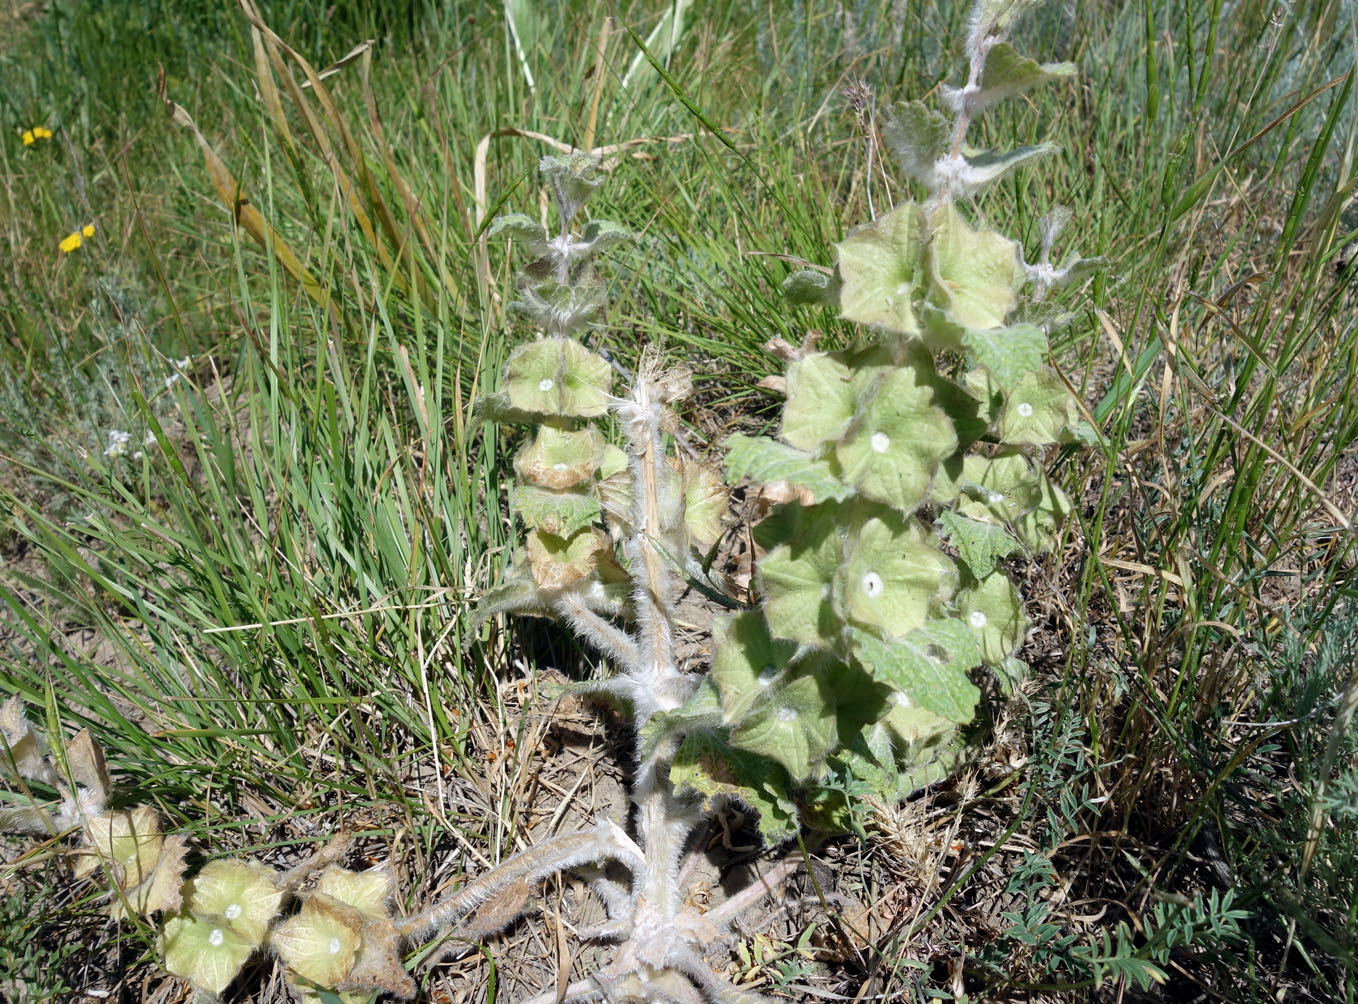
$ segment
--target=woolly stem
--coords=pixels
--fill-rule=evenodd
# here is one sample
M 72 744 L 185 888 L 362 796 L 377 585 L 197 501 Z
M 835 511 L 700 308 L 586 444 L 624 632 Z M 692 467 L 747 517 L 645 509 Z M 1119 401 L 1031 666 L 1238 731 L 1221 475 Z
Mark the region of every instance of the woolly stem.
M 400 938 L 409 938 L 427 935 L 447 928 L 458 918 L 479 906 L 513 883 L 523 881 L 534 882 L 556 872 L 608 858 L 618 860 L 634 872 L 640 872 L 646 865 L 645 857 L 635 843 L 615 824 L 601 819 L 592 829 L 559 836 L 543 844 L 524 851 L 462 887 L 457 893 L 400 923 L 395 930 Z
M 640 657 L 636 641 L 629 635 L 590 609 L 578 594 L 566 593 L 555 599 L 553 606 L 555 611 L 567 620 L 578 633 L 596 647 L 605 655 L 624 667 L 637 665 Z
M 775 895 L 777 886 L 791 876 L 803 863 L 800 853 L 793 852 L 747 886 L 708 912 L 704 917 L 720 929 L 727 929 L 739 914 L 766 895 L 771 897 Z

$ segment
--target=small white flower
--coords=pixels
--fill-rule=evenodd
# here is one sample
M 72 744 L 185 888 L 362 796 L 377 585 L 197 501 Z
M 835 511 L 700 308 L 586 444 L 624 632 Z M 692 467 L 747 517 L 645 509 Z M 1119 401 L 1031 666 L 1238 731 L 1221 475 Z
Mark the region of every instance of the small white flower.
M 112 458 L 124 455 L 127 451 L 127 445 L 131 439 L 130 433 L 120 430 L 114 429 L 108 431 L 107 446 L 103 452 L 105 457 Z
M 886 452 L 890 445 L 890 438 L 884 433 L 879 431 L 873 434 L 870 441 L 872 450 L 879 454 Z
M 539 381 L 538 387 L 540 391 L 545 393 L 551 390 L 554 385 L 554 381 L 550 378 L 544 378 Z
M 223 943 L 224 937 L 222 931 L 218 928 L 213 928 L 209 934 L 208 939 L 210 945 L 217 947 Z
M 779 708 L 776 714 L 778 719 L 783 722 L 788 723 L 795 721 L 798 716 L 797 711 L 793 708 L 784 706 Z
M 165 389 L 169 389 L 182 378 L 182 374 L 178 372 L 174 372 L 165 377 L 163 382 Z
M 861 584 L 862 591 L 872 598 L 876 598 L 883 594 L 883 583 L 881 577 L 875 572 L 868 572 L 862 577 Z
M 189 356 L 185 356 L 184 358 L 172 362 L 174 366 L 181 371 L 186 369 L 190 364 L 191 360 Z
M 1022 402 L 1017 405 L 1017 411 L 1019 415 L 1026 418 L 1032 416 L 1034 412 L 1033 406 L 1027 402 Z
M 972 612 L 969 616 L 969 620 L 972 626 L 977 629 L 981 629 L 986 626 L 988 619 L 984 612 L 978 610 Z

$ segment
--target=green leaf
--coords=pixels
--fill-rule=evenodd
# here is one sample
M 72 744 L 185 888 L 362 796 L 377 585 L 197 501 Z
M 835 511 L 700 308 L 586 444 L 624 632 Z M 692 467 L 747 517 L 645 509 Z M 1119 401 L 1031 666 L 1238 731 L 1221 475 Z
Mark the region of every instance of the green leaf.
M 615 222 L 595 219 L 591 221 L 585 226 L 581 235 L 580 249 L 589 252 L 597 252 L 618 243 L 628 242 L 636 239 L 636 234 L 627 228 Z
M 787 399 L 784 407 L 781 434 L 783 439 L 798 449 L 814 453 L 825 443 L 838 440 L 849 426 L 855 413 L 857 402 L 852 382 L 855 373 L 840 356 L 823 353 L 811 353 L 792 363 L 787 371 Z
M 757 812 L 760 832 L 767 843 L 775 844 L 796 834 L 798 828 L 796 807 L 790 796 L 790 783 L 784 770 L 772 760 L 735 748 L 718 736 L 707 733 L 693 733 L 686 738 L 677 752 L 670 770 L 670 779 L 677 790 L 690 789 L 704 797 L 709 808 L 718 798 L 734 798 Z
M 608 536 L 596 528 L 588 527 L 565 537 L 535 529 L 528 534 L 526 543 L 530 570 L 539 589 L 550 590 L 570 587 L 595 571 L 599 564 L 601 556 L 606 554 L 610 546 Z
M 1031 324 L 1021 323 L 1006 327 L 982 330 L 968 329 L 963 336 L 963 344 L 975 362 L 991 373 L 1000 388 L 1012 387 L 1044 365 L 1048 346 L 1047 337 L 1041 329 Z
M 964 220 L 952 204 L 948 204 L 935 211 L 931 220 L 932 236 L 927 248 L 930 302 L 948 311 L 957 324 L 970 329 L 998 328 L 1004 325 L 1006 317 L 1017 305 L 1017 293 L 1025 278 L 1017 243 L 993 230 L 977 230 Z
M 1008 524 L 1024 547 L 1034 552 L 1050 549 L 1054 530 L 1069 514 L 1070 504 L 1063 492 L 1051 482 L 1040 468 L 1035 468 L 1019 450 L 1011 447 L 988 458 L 969 456 L 964 462 L 962 481 L 966 498 L 957 505 L 959 512 L 974 519 Z
M 834 306 L 838 304 L 841 284 L 837 275 L 811 269 L 801 269 L 784 278 L 780 288 L 783 295 L 790 304 L 797 306 Z
M 1073 439 L 1072 429 L 1080 423 L 1079 414 L 1074 397 L 1053 370 L 1044 368 L 1025 376 L 1015 384 L 1009 393 L 996 429 L 1002 442 L 1017 445 L 1044 445 Z
M 537 221 L 522 213 L 509 213 L 497 217 L 491 224 L 488 231 L 489 235 L 493 237 L 504 235 L 511 239 L 524 244 L 534 254 L 541 254 L 547 249 L 547 238 L 546 229 Z
M 925 498 L 940 461 L 954 452 L 959 444 L 953 425 L 946 414 L 934 404 L 935 394 L 930 378 L 934 376 L 931 361 L 926 370 L 916 366 L 901 367 L 883 375 L 873 388 L 835 454 L 845 478 L 866 497 L 891 506 L 904 513 L 913 512 Z
M 389 916 L 388 903 L 395 891 L 393 875 L 385 866 L 358 872 L 331 865 L 321 873 L 315 890 L 353 908 L 361 914 L 366 922 L 383 920 Z
M 983 661 L 991 665 L 1001 665 L 1012 655 L 1022 641 L 1029 624 L 1022 608 L 1022 598 L 1013 582 L 1002 572 L 994 572 L 978 584 L 962 591 L 958 597 L 959 614 L 975 632 Z
M 886 640 L 856 628 L 849 628 L 856 655 L 873 676 L 902 694 L 911 707 L 921 707 L 952 722 L 964 724 L 972 720 L 979 691 L 966 674 L 981 662 L 981 653 L 973 629 L 960 619 L 929 621 L 906 637 Z
M 574 488 L 592 482 L 604 451 L 604 442 L 599 432 L 592 428 L 574 430 L 545 425 L 540 427 L 532 443 L 519 450 L 514 459 L 515 472 L 522 481 L 543 488 L 554 490 Z
M 1047 477 L 1044 471 L 1038 471 L 1037 500 L 1016 522 L 1014 528 L 1021 542 L 1033 552 L 1049 551 L 1053 547 L 1055 530 L 1070 516 L 1071 502 L 1061 489 Z
M 762 612 L 748 611 L 732 617 L 719 619 L 714 628 L 714 653 L 711 674 L 721 698 L 722 720 L 724 724 L 740 724 L 757 704 L 768 699 L 792 662 L 798 648 L 796 642 L 773 639 Z
M 562 537 L 568 537 L 594 522 L 600 516 L 600 504 L 592 494 L 569 491 L 554 491 L 530 485 L 516 485 L 512 492 L 512 509 L 528 527 Z
M 608 411 L 613 371 L 608 361 L 574 341 L 562 338 L 546 338 L 520 347 L 512 353 L 506 365 L 506 391 L 511 407 L 535 414 L 577 418 L 597 417 Z
M 1019 167 L 1036 158 L 1053 155 L 1061 150 L 1057 144 L 1048 142 L 1035 145 L 1021 147 L 1004 153 L 983 153 L 965 157 L 965 167 L 955 184 L 954 191 L 966 196 L 971 196 L 994 184 Z
M 975 15 L 975 25 L 973 32 L 983 37 L 1002 38 L 1009 34 L 1018 20 L 1029 11 L 1037 8 L 1045 0 L 980 0 Z
M 998 452 L 991 458 L 973 455 L 965 458 L 962 477 L 965 499 L 958 504 L 958 512 L 977 520 L 1013 524 L 1040 501 L 1041 489 L 1038 475 L 1027 457 L 1015 447 Z
M 920 101 L 899 102 L 888 112 L 883 134 L 885 142 L 905 174 L 931 190 L 938 184 L 934 165 L 947 154 L 951 139 L 952 125 L 941 113 L 930 109 Z
M 705 553 L 721 537 L 723 521 L 730 509 L 729 497 L 718 474 L 706 465 L 695 461 L 685 464 L 683 471 L 684 509 L 684 523 L 690 545 Z
M 222 918 L 245 941 L 253 947 L 261 943 L 269 924 L 277 913 L 282 899 L 282 893 L 274 884 L 275 873 L 268 867 L 257 862 L 234 859 L 220 859 L 207 863 L 188 885 L 185 896 L 186 909 L 196 916 L 214 916 Z
M 602 182 L 598 172 L 599 157 L 590 153 L 574 152 L 558 156 L 544 156 L 539 164 L 539 169 L 555 196 L 563 220 L 567 225 L 587 200 L 592 192 Z
M 186 980 L 197 989 L 220 995 L 232 981 L 257 947 L 219 917 L 198 918 L 181 913 L 166 920 L 159 942 L 165 969 L 172 974 Z
M 773 636 L 827 649 L 836 647 L 842 625 L 831 601 L 833 582 L 841 561 L 839 505 L 826 503 L 801 512 L 799 531 L 792 540 L 773 549 L 757 564 L 769 627 Z
M 927 763 L 935 749 L 954 737 L 957 724 L 948 719 L 912 702 L 903 691 L 897 690 L 892 693 L 889 712 L 881 719 L 881 726 L 890 731 L 901 747 L 900 758 L 902 762 L 917 764 Z
M 874 221 L 854 229 L 846 239 L 837 245 L 839 272 L 842 284 L 840 295 L 841 316 L 849 320 L 880 327 L 893 332 L 916 335 L 921 331 L 914 304 L 926 280 L 922 264 L 924 249 L 925 219 L 923 209 L 915 203 L 905 203 Z
M 846 544 L 847 560 L 835 575 L 833 594 L 836 608 L 843 617 L 887 635 L 902 637 L 925 623 L 937 607 L 952 594 L 957 581 L 954 563 L 933 545 L 930 534 L 917 519 L 901 517 L 893 513 L 885 517 L 871 517 L 862 522 L 857 532 L 851 532 Z
M 677 708 L 653 714 L 640 729 L 641 741 L 640 755 L 644 759 L 651 758 L 664 740 L 717 730 L 723 723 L 723 712 L 721 698 L 716 684 L 710 675 L 704 678 L 685 702 Z
M 810 454 L 765 437 L 751 437 L 735 433 L 723 443 L 725 451 L 726 482 L 733 484 L 747 477 L 758 483 L 784 482 L 810 490 L 817 502 L 829 500 L 840 501 L 852 494 L 852 489 L 835 476 L 828 461 L 812 459 Z
M 276 929 L 271 936 L 271 944 L 292 971 L 306 980 L 323 987 L 335 988 L 346 979 L 356 960 L 361 941 L 363 916 L 358 910 L 320 892 L 311 895 L 297 914 Z
M 1068 62 L 1039 64 L 1035 59 L 1021 55 L 1010 43 L 999 43 L 991 48 L 987 56 L 980 90 L 967 100 L 968 107 L 973 115 L 996 102 L 1031 90 L 1046 83 L 1073 78 L 1076 71 L 1075 64 Z M 948 91 L 944 96 L 956 107 Z M 951 90 L 951 94 L 961 94 Z
M 731 735 L 731 745 L 774 760 L 783 766 L 795 781 L 808 777 L 837 743 L 837 724 L 831 701 L 821 688 L 830 681 L 821 680 L 813 670 L 799 666 L 771 689 L 766 699 L 757 703 Z
M 978 581 L 986 579 L 994 570 L 997 560 L 1010 555 L 1022 545 L 1003 525 L 976 520 L 950 510 L 944 510 L 938 514 L 938 522 L 943 528 L 945 537 L 957 549 L 962 560 L 970 572 Z

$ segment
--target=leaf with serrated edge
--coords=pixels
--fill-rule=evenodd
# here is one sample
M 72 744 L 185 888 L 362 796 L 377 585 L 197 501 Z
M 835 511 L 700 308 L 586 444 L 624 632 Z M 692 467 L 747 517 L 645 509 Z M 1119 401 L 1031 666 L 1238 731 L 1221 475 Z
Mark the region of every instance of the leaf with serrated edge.
M 1022 641 L 1029 622 L 1022 609 L 1022 598 L 1013 582 L 1002 572 L 994 572 L 978 584 L 961 592 L 958 597 L 959 614 L 975 632 L 983 660 L 989 665 L 1000 665 L 1011 656 Z
M 165 970 L 186 980 L 196 988 L 219 996 L 237 975 L 256 947 L 220 918 L 198 918 L 187 915 L 176 915 L 166 921 L 160 940 L 160 946 Z
M 727 725 L 741 723 L 759 701 L 765 701 L 797 652 L 797 644 L 792 641 L 775 641 L 762 614 L 753 609 L 731 617 L 720 618 L 713 630 L 712 678 L 721 696 L 721 719 Z
M 631 230 L 613 221 L 595 219 L 590 221 L 584 228 L 581 235 L 583 242 L 590 252 L 597 252 L 615 244 L 634 240 L 636 236 Z
M 121 888 L 130 888 L 139 884 L 149 877 L 160 855 L 163 843 L 162 831 L 158 814 L 152 806 L 138 806 L 128 811 L 112 813 L 89 820 L 88 826 L 89 839 L 101 856 L 116 865 L 115 875 Z
M 1017 292 L 1024 280 L 1017 243 L 993 230 L 978 230 L 964 220 L 950 202 L 937 210 L 931 218 L 932 234 L 927 253 L 930 282 L 929 301 L 949 311 L 954 321 L 966 328 L 981 329 L 1002 327 L 1009 313 L 1017 306 Z
M 831 306 L 838 302 L 840 283 L 837 277 L 825 272 L 809 269 L 803 269 L 792 273 L 783 280 L 780 287 L 783 296 L 790 304 L 800 306 Z
M 512 508 L 529 528 L 538 529 L 558 536 L 567 537 L 596 520 L 601 512 L 598 499 L 591 494 L 569 491 L 552 491 L 530 485 L 516 485 L 512 493 Z
M 722 725 L 722 707 L 718 688 L 710 675 L 704 677 L 686 701 L 675 709 L 654 713 L 641 728 L 641 758 L 646 759 L 653 755 L 663 740 L 680 737 L 700 731 L 709 731 Z
M 506 364 L 505 388 L 511 406 L 526 412 L 557 416 L 581 418 L 599 417 L 608 411 L 612 382 L 612 368 L 603 357 L 591 352 L 577 342 L 561 338 L 548 338 L 524 345 L 514 351 Z
M 670 772 L 670 779 L 676 790 L 691 789 L 709 800 L 724 797 L 734 798 L 757 812 L 760 832 L 768 844 L 775 844 L 797 833 L 797 813 L 789 791 L 790 785 L 785 771 L 774 761 L 732 747 L 718 736 L 708 733 L 694 733 L 686 738 L 676 753 Z
M 1038 7 L 1044 0 L 981 0 L 974 16 L 974 31 L 986 36 L 1002 38 L 1009 34 L 1018 20 L 1029 11 Z
M 987 55 L 980 91 L 971 97 L 968 103 L 973 114 L 998 101 L 1026 92 L 1044 84 L 1072 78 L 1077 70 L 1072 62 L 1042 63 L 1021 54 L 1010 43 L 1001 43 L 992 47 Z
M 1019 167 L 1036 158 L 1053 155 L 1061 150 L 1058 145 L 1050 142 L 1019 148 L 1001 154 L 983 153 L 965 157 L 965 167 L 951 186 L 955 196 L 971 196 L 994 184 Z
M 929 108 L 919 101 L 898 102 L 889 112 L 883 133 L 886 146 L 891 150 L 902 170 L 910 177 L 931 189 L 936 185 L 935 164 L 946 155 L 951 138 L 952 126 L 945 116 Z
M 923 624 L 939 604 L 950 596 L 955 586 L 956 571 L 951 560 L 934 546 L 929 533 L 917 519 L 892 515 L 888 517 L 871 517 L 846 542 L 847 560 L 835 575 L 834 602 L 840 616 L 889 635 L 902 636 Z
M 787 400 L 784 407 L 781 435 L 786 442 L 799 449 L 815 453 L 822 444 L 839 439 L 852 421 L 857 404 L 851 382 L 854 372 L 839 356 L 823 353 L 812 353 L 792 363 L 787 372 Z
M 90 790 L 101 804 L 108 798 L 110 782 L 101 745 L 94 739 L 89 729 L 85 727 L 67 744 L 65 750 L 66 758 L 72 777 L 76 784 Z
M 832 606 L 831 592 L 836 572 L 842 560 L 838 515 L 839 507 L 834 503 L 826 503 L 801 512 L 800 529 L 794 539 L 771 550 L 758 564 L 761 587 L 765 597 L 765 611 L 772 635 L 823 648 L 834 649 L 842 622 Z
M 971 721 L 980 692 L 967 676 L 968 671 L 981 662 L 981 653 L 972 628 L 960 619 L 930 621 L 905 637 L 886 640 L 856 628 L 849 628 L 856 656 L 875 677 L 905 695 L 913 706 L 922 707 L 953 722 L 963 724 Z
M 934 404 L 935 393 L 928 379 L 933 367 L 926 373 L 908 365 L 885 374 L 864 403 L 852 428 L 835 450 L 845 478 L 865 496 L 908 514 L 924 500 L 939 462 L 956 450 L 958 443 L 954 427 L 945 413 Z
M 1020 543 L 1003 525 L 975 520 L 950 510 L 944 510 L 938 514 L 938 523 L 942 526 L 945 537 L 957 550 L 962 560 L 976 580 L 983 580 L 994 570 L 997 560 L 1005 557 L 1021 547 Z
M 536 530 L 530 532 L 527 539 L 527 551 L 530 570 L 538 587 L 547 590 L 567 588 L 585 578 L 595 570 L 609 546 L 608 537 L 595 527 L 586 527 L 567 537 Z
M 923 261 L 925 222 L 923 210 L 916 203 L 907 203 L 869 223 L 859 226 L 837 245 L 839 274 L 841 278 L 840 305 L 842 318 L 879 327 L 892 332 L 919 335 L 920 327 L 914 304 L 924 280 Z
M 691 545 L 704 553 L 721 537 L 723 521 L 729 510 L 729 498 L 720 477 L 712 468 L 697 462 L 686 463 L 683 471 L 685 528 Z
M 165 839 L 151 875 L 140 884 L 114 897 L 110 913 L 114 920 L 123 919 L 129 911 L 146 918 L 156 912 L 173 912 L 179 910 L 181 904 L 185 863 L 188 847 L 186 839 L 178 834 Z
M 1013 387 L 1025 377 L 1040 369 L 1044 364 L 1048 346 L 1047 337 L 1041 329 L 1032 324 L 1020 323 L 1009 327 L 984 330 L 968 329 L 963 336 L 962 343 L 977 363 L 987 369 L 1001 388 Z
M 1009 393 L 997 425 L 997 431 L 1002 442 L 1017 445 L 1043 445 L 1059 442 L 1068 437 L 1067 429 L 1075 427 L 1079 421 L 1079 414 L 1074 397 L 1053 370 L 1042 369 L 1025 376 L 1015 384 Z
M 735 433 L 724 442 L 727 483 L 734 484 L 747 477 L 759 484 L 781 481 L 808 489 L 818 501 L 841 500 L 852 494 L 852 488 L 835 477 L 828 462 L 814 459 L 808 453 L 765 437 L 751 437 Z
M 542 224 L 522 213 L 510 213 L 499 216 L 491 223 L 488 232 L 491 237 L 504 236 L 524 244 L 535 254 L 542 254 L 546 249 L 546 231 Z
M 822 689 L 822 683 L 813 673 L 797 668 L 771 689 L 766 701 L 760 702 L 731 734 L 731 745 L 774 760 L 782 765 L 795 781 L 808 777 L 835 745 L 837 740 L 837 725 L 832 705 Z
M 322 893 L 314 893 L 297 914 L 274 930 L 270 939 L 273 946 L 283 960 L 294 972 L 312 983 L 329 988 L 343 981 L 353 967 L 360 944 L 363 917 L 359 911 Z
M 604 443 L 601 435 L 593 428 L 570 430 L 545 425 L 540 427 L 532 442 L 519 450 L 514 459 L 515 470 L 520 479 L 543 488 L 561 490 L 578 486 L 590 482 L 603 455 Z
M 317 883 L 317 890 L 359 911 L 367 921 L 383 920 L 388 916 L 387 902 L 394 893 L 394 880 L 389 868 L 379 867 L 359 872 L 349 870 L 331 864 L 321 874 Z
M 212 915 L 220 917 L 253 946 L 261 943 L 270 922 L 277 913 L 283 894 L 274 884 L 275 871 L 260 863 L 235 859 L 220 859 L 207 863 L 188 885 L 185 891 L 187 909 L 197 916 Z
M 0 773 L 11 774 L 11 760 L 18 776 L 51 784 L 57 782 L 57 776 L 51 764 L 44 754 L 36 734 L 24 715 L 22 704 L 16 694 L 0 706 L 0 766 Z

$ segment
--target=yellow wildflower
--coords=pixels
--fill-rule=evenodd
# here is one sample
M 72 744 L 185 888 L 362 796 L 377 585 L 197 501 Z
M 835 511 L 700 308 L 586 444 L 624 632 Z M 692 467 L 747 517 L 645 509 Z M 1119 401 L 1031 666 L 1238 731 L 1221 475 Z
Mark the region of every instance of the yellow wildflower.
M 81 232 L 84 238 L 92 238 L 95 234 L 96 229 L 94 224 L 90 223 L 83 227 Z
M 59 248 L 62 253 L 69 253 L 81 247 L 82 243 L 82 238 L 80 233 L 71 233 L 59 243 Z
M 35 134 L 31 129 L 22 133 L 22 141 L 25 146 L 32 145 L 35 140 Z
M 44 127 L 35 127 L 32 131 L 35 138 L 44 139 L 50 139 L 53 135 L 51 131 Z

